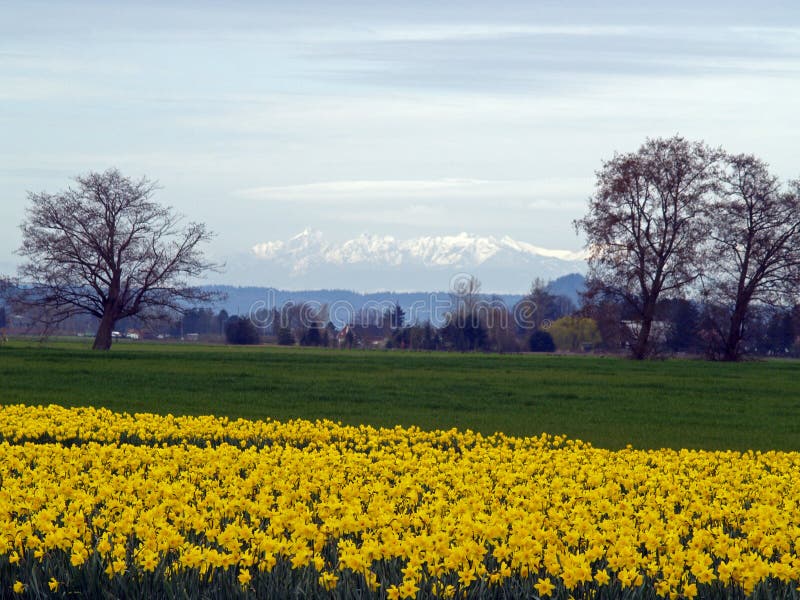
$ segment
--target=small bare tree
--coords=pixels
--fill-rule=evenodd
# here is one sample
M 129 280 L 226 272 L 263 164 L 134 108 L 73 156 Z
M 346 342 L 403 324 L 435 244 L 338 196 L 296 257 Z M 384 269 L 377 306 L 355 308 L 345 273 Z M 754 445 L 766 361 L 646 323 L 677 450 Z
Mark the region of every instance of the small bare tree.
M 651 331 L 659 298 L 675 294 L 698 279 L 697 251 L 705 235 L 703 217 L 708 195 L 714 190 L 714 172 L 718 154 L 701 143 L 692 143 L 677 136 L 669 139 L 649 139 L 636 152 L 618 155 L 606 162 L 597 174 L 596 194 L 590 199 L 588 215 L 575 222 L 576 230 L 585 232 L 589 251 L 589 277 L 591 285 L 600 285 L 607 294 L 619 297 L 634 310 L 640 323 L 631 347 L 633 358 L 644 359 L 652 350 Z
M 724 169 L 719 180 L 719 193 L 709 212 L 711 241 L 708 247 L 707 272 L 704 281 L 704 297 L 710 305 L 714 330 L 712 349 L 717 357 L 731 361 L 738 360 L 742 354 L 742 341 L 746 333 L 751 307 L 755 303 L 777 305 L 797 302 L 797 287 L 800 283 L 800 181 L 795 181 L 785 188 L 764 162 L 751 155 L 725 156 Z
M 23 241 L 18 253 L 26 259 L 17 272 L 22 283 L 15 301 L 29 308 L 29 312 L 48 329 L 74 315 L 83 313 L 93 315 L 100 320 L 93 348 L 107 351 L 111 346 L 114 324 L 121 319 L 134 316 L 144 320 L 163 316 L 170 311 L 182 311 L 191 303 L 213 299 L 213 294 L 188 285 L 188 280 L 201 276 L 215 265 L 205 260 L 199 246 L 213 236 L 201 223 L 183 223 L 182 217 L 152 201 L 157 184 L 145 178 L 135 181 L 123 176 L 115 168 L 102 173 L 91 173 L 76 178 L 77 186 L 55 194 L 30 192 L 26 219 L 21 225 Z
M 471 315 L 475 312 L 475 308 L 480 299 L 482 284 L 475 276 L 467 275 L 462 273 L 454 276 L 450 282 L 450 293 L 451 307 L 454 312 L 460 312 Z

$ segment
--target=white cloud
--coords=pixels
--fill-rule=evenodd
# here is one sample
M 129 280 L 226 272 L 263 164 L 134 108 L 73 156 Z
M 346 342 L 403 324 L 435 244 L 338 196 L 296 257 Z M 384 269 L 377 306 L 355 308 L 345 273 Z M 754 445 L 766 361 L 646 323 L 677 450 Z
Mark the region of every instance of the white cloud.
M 405 26 L 382 26 L 345 30 L 306 30 L 299 33 L 300 39 L 317 42 L 419 42 L 438 42 L 501 39 L 524 36 L 569 36 L 573 37 L 606 36 L 653 35 L 664 30 L 654 27 L 618 25 L 551 25 L 547 24 L 535 25 L 504 23 L 460 23 L 462 24 Z
M 491 182 L 466 179 L 442 179 L 440 180 L 360 180 L 320 182 L 305 184 L 255 188 L 239 191 L 240 195 L 250 198 L 271 198 L 313 200 L 332 198 L 385 198 L 425 196 L 433 194 L 437 195 L 458 194 L 473 192 Z
M 371 202 L 378 200 L 405 200 L 411 202 L 416 199 L 435 198 L 440 200 L 463 199 L 491 200 L 528 199 L 538 196 L 568 198 L 577 195 L 583 198 L 591 188 L 592 180 L 584 178 L 553 179 L 512 181 L 444 178 L 429 180 L 353 180 L 318 182 L 303 184 L 259 187 L 239 190 L 236 195 L 255 200 L 275 200 L 309 202 L 349 201 L 354 203 Z M 427 212 L 431 208 L 418 204 L 411 204 L 417 212 Z

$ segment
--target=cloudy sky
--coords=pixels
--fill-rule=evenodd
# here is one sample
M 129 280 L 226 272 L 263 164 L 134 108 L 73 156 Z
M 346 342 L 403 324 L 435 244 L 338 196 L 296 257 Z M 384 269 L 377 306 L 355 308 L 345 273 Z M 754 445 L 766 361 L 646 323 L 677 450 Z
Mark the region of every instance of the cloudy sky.
M 13 270 L 28 191 L 64 189 L 75 174 L 116 166 L 130 176 L 147 175 L 164 186 L 157 198 L 196 220 L 205 221 L 218 235 L 209 250 L 214 257 L 231 262 L 260 242 L 285 239 L 308 227 L 322 231 L 329 240 L 343 240 L 367 233 L 405 238 L 459 233 L 512 237 L 544 247 L 574 250 L 582 246 L 570 223 L 582 215 L 600 162 L 617 151 L 635 150 L 646 137 L 680 135 L 763 157 L 782 178 L 800 176 L 797 148 L 800 137 L 800 4 L 791 1 L 766 5 L 749 2 L 541 2 L 319 1 L 210 3 L 201 1 L 76 2 L 3 1 L 0 13 L 0 273 Z

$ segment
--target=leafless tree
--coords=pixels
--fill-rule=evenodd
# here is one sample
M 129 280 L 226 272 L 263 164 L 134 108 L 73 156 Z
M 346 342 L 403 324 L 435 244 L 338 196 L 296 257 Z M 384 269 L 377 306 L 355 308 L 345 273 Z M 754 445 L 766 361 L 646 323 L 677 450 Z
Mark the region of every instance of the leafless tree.
M 450 286 L 450 293 L 451 307 L 454 312 L 461 312 L 471 315 L 475 312 L 475 308 L 481 297 L 481 291 L 482 285 L 480 281 L 477 277 L 461 273 L 456 275 L 451 279 Z
M 10 290 L 15 289 L 14 283 L 12 281 L 10 277 L 2 274 L 0 274 L 0 299 L 4 299 L 10 292 Z
M 548 291 L 548 285 L 542 278 L 534 278 L 529 291 L 514 308 L 516 325 L 521 330 L 527 331 L 546 328 L 552 322 L 575 311 L 575 306 L 568 297 L 554 294 Z
M 484 312 L 486 314 L 487 344 L 491 350 L 499 353 L 512 352 L 518 352 L 520 348 L 516 334 L 516 329 L 514 321 L 514 316 L 499 296 L 493 296 L 486 304 Z
M 589 282 L 586 288 L 581 294 L 581 308 L 577 315 L 593 319 L 598 325 L 602 339 L 602 347 L 607 350 L 618 351 L 633 341 L 630 336 L 631 332 L 623 323 L 625 317 L 624 310 L 628 306 L 623 306 L 618 296 L 608 293 L 596 279 Z
M 700 143 L 693 143 L 677 136 L 669 139 L 649 139 L 636 152 L 618 155 L 606 162 L 597 174 L 596 193 L 590 198 L 588 214 L 575 222 L 576 230 L 585 232 L 589 251 L 589 279 L 609 293 L 619 297 L 632 308 L 641 324 L 631 346 L 632 356 L 640 360 L 652 352 L 651 331 L 659 298 L 676 294 L 697 280 L 699 273 L 697 265 L 697 251 L 704 236 L 704 210 L 715 183 L 714 173 L 719 153 Z
M 18 253 L 28 261 L 19 266 L 19 279 L 24 284 L 15 298 L 48 329 L 75 314 L 88 313 L 100 320 L 93 348 L 107 351 L 111 346 L 113 325 L 120 319 L 135 316 L 144 320 L 161 316 L 170 311 L 182 311 L 191 303 L 211 300 L 214 295 L 187 283 L 217 266 L 205 259 L 199 246 L 213 236 L 202 223 L 184 223 L 182 217 L 152 201 L 157 184 L 145 178 L 135 181 L 125 177 L 115 168 L 102 173 L 90 173 L 75 179 L 77 185 L 59 193 L 30 193 L 26 219 L 21 226 L 23 241 Z
M 711 242 L 708 246 L 708 268 L 704 281 L 704 299 L 715 309 L 707 312 L 713 316 L 713 349 L 717 357 L 728 361 L 738 360 L 742 355 L 742 342 L 747 329 L 751 306 L 755 303 L 777 305 L 796 302 L 800 275 L 800 181 L 791 182 L 788 187 L 782 185 L 778 178 L 771 174 L 766 164 L 752 155 L 725 156 L 718 197 L 710 209 Z

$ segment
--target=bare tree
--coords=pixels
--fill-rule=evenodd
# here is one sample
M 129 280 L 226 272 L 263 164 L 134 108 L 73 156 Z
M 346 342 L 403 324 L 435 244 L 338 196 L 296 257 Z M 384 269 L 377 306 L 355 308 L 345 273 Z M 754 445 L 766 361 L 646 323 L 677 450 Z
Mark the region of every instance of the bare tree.
M 482 283 L 474 276 L 463 274 L 454 275 L 450 282 L 450 293 L 451 307 L 454 312 L 463 312 L 470 315 L 474 313 L 475 308 L 481 297 L 481 293 Z
M 548 285 L 542 278 L 535 278 L 532 283 L 528 294 L 522 298 L 514 308 L 516 324 L 520 331 L 534 330 L 545 328 L 554 321 L 575 311 L 575 307 L 573 303 L 568 297 L 554 294 L 548 291 Z
M 10 296 L 12 292 L 16 287 L 9 276 L 4 275 L 0 273 L 0 301 L 4 300 Z
M 442 329 L 442 336 L 458 351 L 477 350 L 483 347 L 486 341 L 485 312 L 486 305 L 481 296 L 481 283 L 476 277 L 462 273 L 454 276 L 450 282 L 450 309 L 445 317 L 445 324 Z
M 697 250 L 704 237 L 704 209 L 715 182 L 714 173 L 718 153 L 701 143 L 692 143 L 677 136 L 669 139 L 648 139 L 637 152 L 618 155 L 606 162 L 597 174 L 596 192 L 590 199 L 588 215 L 575 222 L 576 230 L 585 232 L 589 251 L 589 279 L 600 285 L 607 293 L 619 297 L 634 310 L 640 323 L 631 347 L 633 358 L 642 359 L 652 351 L 651 331 L 659 298 L 675 294 L 698 279 Z
M 113 327 L 119 319 L 135 316 L 144 320 L 161 316 L 170 311 L 183 311 L 189 303 L 211 300 L 214 294 L 188 285 L 188 280 L 199 277 L 217 266 L 205 260 L 199 246 L 213 236 L 202 223 L 184 223 L 181 216 L 151 200 L 158 184 L 145 178 L 135 181 L 123 176 L 115 168 L 102 173 L 91 173 L 75 178 L 77 186 L 55 194 L 30 192 L 26 219 L 21 225 L 23 241 L 18 253 L 28 261 L 18 268 L 20 280 L 25 284 L 15 299 L 28 308 L 47 329 L 77 314 L 92 314 L 100 320 L 93 348 L 104 350 L 111 348 Z
M 714 309 L 708 313 L 713 315 L 714 338 L 712 347 L 718 357 L 730 361 L 738 360 L 742 354 L 742 341 L 747 331 L 750 309 L 754 302 L 774 305 L 796 303 L 797 287 L 800 283 L 800 181 L 793 181 L 786 190 L 764 162 L 751 155 L 725 156 L 724 170 L 721 174 L 719 194 L 710 211 L 711 242 L 708 246 L 708 271 L 705 279 L 704 297 Z

